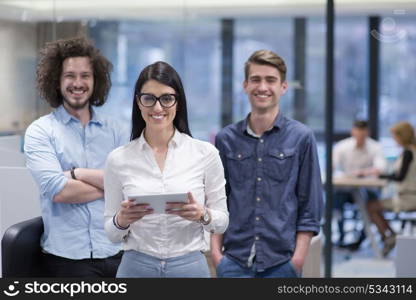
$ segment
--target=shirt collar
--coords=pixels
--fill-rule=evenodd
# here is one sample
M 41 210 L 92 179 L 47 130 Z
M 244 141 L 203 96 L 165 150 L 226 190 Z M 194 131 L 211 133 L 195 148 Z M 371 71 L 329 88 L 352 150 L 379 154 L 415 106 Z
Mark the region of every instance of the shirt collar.
M 247 134 L 256 138 L 260 138 L 260 136 L 258 135 L 251 129 L 250 124 L 247 120 L 246 124 L 247 122 L 246 130 Z
M 68 124 L 71 120 L 74 120 L 79 122 L 79 120 L 72 115 L 68 113 L 68 112 L 63 105 L 60 105 L 55 111 L 56 114 L 58 118 L 64 122 L 64 124 Z M 96 112 L 94 108 L 90 106 L 91 116 L 91 118 L 89 122 L 94 123 L 101 125 L 103 124 L 103 120 L 102 119 Z
M 364 142 L 362 147 L 358 147 L 357 142 L 353 136 L 352 138 L 354 145 L 354 149 L 359 150 L 367 150 L 369 147 L 369 138 L 366 138 Z
M 240 126 L 240 130 L 242 133 L 246 133 L 254 137 L 258 137 L 250 127 L 249 124 L 249 122 L 250 112 L 244 120 L 243 120 L 241 128 Z M 268 131 L 272 130 L 274 128 L 280 129 L 284 126 L 285 118 L 283 114 L 279 112 L 271 128 L 266 131 Z
M 104 122 L 101 116 L 96 111 L 92 106 L 90 106 L 91 116 L 91 118 L 89 122 L 98 124 L 99 125 L 103 125 L 103 121 Z
M 175 128 L 174 134 L 168 144 L 168 147 L 172 147 L 171 146 L 175 147 L 179 147 L 181 144 L 183 140 L 183 137 L 181 132 Z M 147 145 L 149 148 L 150 146 L 147 142 L 144 137 L 144 129 L 137 141 L 137 144 L 140 149 L 145 149 L 143 148 Z
M 175 128 L 175 130 L 174 134 L 169 143 L 169 147 L 171 145 L 175 147 L 179 147 L 182 141 L 183 137 L 181 132 Z

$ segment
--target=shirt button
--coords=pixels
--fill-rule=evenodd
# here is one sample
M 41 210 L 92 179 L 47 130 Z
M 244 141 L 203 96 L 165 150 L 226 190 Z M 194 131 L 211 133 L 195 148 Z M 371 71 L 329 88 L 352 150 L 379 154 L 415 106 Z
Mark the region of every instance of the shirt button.
M 262 201 L 261 200 L 260 197 L 257 197 L 256 200 L 258 202 Z
M 255 218 L 257 222 L 258 221 L 261 219 L 258 217 Z
M 262 162 L 262 158 L 258 158 L 258 162 Z
M 240 159 L 242 156 L 243 155 L 239 154 L 236 156 Z
M 261 177 L 258 177 L 257 180 L 259 182 L 262 180 Z
M 264 140 L 262 139 L 260 139 L 260 143 L 264 143 Z
M 255 240 L 258 241 L 260 238 L 257 236 L 255 236 Z
M 282 153 L 279 154 L 280 157 L 284 157 L 284 154 Z

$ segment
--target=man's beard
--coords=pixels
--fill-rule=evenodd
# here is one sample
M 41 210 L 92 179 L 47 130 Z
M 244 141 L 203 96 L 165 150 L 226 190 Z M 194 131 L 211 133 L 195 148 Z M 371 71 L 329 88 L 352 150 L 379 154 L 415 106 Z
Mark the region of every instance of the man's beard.
M 87 106 L 89 105 L 89 100 L 84 101 L 86 102 L 79 103 L 81 102 L 72 103 L 66 99 L 64 98 L 63 97 L 63 101 L 65 105 L 66 106 L 74 110 L 79 110 L 83 109 Z

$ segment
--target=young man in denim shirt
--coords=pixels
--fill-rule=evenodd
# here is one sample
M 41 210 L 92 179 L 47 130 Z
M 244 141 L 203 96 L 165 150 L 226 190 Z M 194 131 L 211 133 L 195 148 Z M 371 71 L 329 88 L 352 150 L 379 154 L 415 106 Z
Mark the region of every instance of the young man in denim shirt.
M 269 50 L 260 50 L 253 53 L 245 65 L 245 80 L 243 85 L 251 105 L 251 111 L 247 118 L 220 131 L 216 138 L 216 145 L 219 150 L 225 171 L 230 223 L 225 235 L 212 235 L 211 242 L 212 257 L 217 269 L 217 277 L 300 277 L 302 269 L 312 236 L 319 233 L 323 202 L 321 179 L 315 140 L 311 129 L 296 121 L 285 117 L 279 108 L 280 97 L 286 93 L 288 86 L 286 79 L 286 67 L 282 58 Z

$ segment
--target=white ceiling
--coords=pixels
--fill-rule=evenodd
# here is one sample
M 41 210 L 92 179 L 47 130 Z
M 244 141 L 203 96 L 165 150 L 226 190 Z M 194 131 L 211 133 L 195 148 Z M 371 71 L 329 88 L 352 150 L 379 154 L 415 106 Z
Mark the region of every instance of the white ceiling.
M 326 0 L 199 0 L 76 0 L 34 0 L 30 1 L 16 0 L 0 0 L 0 19 L 27 21 L 51 21 L 101 19 L 134 19 L 138 20 L 149 19 L 172 18 L 229 17 L 272 16 L 294 16 L 325 15 Z M 403 14 L 416 14 L 416 0 L 398 1 L 386 0 L 335 0 L 336 13 L 342 15 L 371 15 L 380 14 L 384 15 Z

